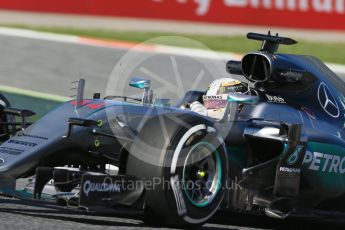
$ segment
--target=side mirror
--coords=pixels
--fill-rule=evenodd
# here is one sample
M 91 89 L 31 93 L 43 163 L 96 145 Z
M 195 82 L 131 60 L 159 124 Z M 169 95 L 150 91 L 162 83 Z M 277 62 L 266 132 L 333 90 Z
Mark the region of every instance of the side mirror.
M 129 85 L 130 86 L 136 88 L 142 89 L 144 90 L 142 99 L 142 103 L 145 104 L 152 104 L 153 98 L 153 94 L 151 90 L 150 91 L 151 82 L 150 80 L 141 78 L 139 77 L 134 77 L 130 80 Z
M 238 114 L 239 113 L 238 106 L 240 104 L 256 104 L 259 102 L 259 98 L 258 96 L 254 96 L 238 93 L 234 93 L 232 92 L 228 94 L 227 99 L 227 103 L 225 112 L 223 118 L 222 117 L 221 121 L 233 121 L 237 120 Z
M 130 80 L 129 85 L 130 86 L 135 88 L 144 89 L 149 89 L 150 87 L 150 85 L 151 81 L 146 79 L 143 79 L 139 77 L 134 77 Z
M 227 97 L 227 101 L 230 102 L 234 102 L 244 104 L 257 104 L 259 101 L 259 97 L 250 95 L 243 94 L 237 93 L 229 93 Z

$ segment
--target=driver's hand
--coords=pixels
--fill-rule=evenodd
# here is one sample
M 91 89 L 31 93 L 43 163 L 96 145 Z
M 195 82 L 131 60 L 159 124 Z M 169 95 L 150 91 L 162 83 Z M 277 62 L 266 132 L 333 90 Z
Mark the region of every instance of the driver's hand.
M 190 104 L 190 110 L 204 116 L 207 116 L 208 114 L 206 107 L 198 101 L 196 101 Z
M 190 109 L 190 105 L 192 104 L 186 102 L 186 103 L 183 104 L 179 107 L 182 109 Z

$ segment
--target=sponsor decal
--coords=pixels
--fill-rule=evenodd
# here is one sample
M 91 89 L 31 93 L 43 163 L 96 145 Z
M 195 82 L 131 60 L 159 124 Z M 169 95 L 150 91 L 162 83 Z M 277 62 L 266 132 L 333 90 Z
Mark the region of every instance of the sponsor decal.
M 345 173 L 345 156 L 341 157 L 337 155 L 317 152 L 306 151 L 306 153 L 303 161 L 303 165 L 307 166 L 308 169 L 314 171 L 343 174 Z
M 23 141 L 15 140 L 12 139 L 8 141 L 8 143 L 12 143 L 13 144 L 25 146 L 29 147 L 33 147 L 37 146 L 37 143 Z
M 0 153 L 2 153 L 12 155 L 19 155 L 25 151 L 23 150 L 13 148 L 5 147 L 0 147 Z
M 282 97 L 278 96 L 274 96 L 266 94 L 265 94 L 267 98 L 268 102 L 275 103 L 279 103 L 283 104 L 287 103 L 285 101 Z
M 103 183 L 91 182 L 90 180 L 86 180 L 83 184 L 83 191 L 86 196 L 89 196 L 89 194 L 94 192 L 109 193 L 120 193 L 121 191 L 120 185 L 116 183 L 113 183 L 113 181 L 111 177 L 105 177 Z
M 186 206 L 182 192 L 179 181 L 178 175 L 172 176 L 170 182 L 172 187 L 175 199 L 177 207 L 178 215 L 181 216 L 185 215 L 187 212 Z
M 203 100 L 226 100 L 227 98 L 227 96 L 225 95 L 204 95 L 203 98 Z
M 325 83 L 321 82 L 318 88 L 318 100 L 321 106 L 325 112 L 329 115 L 334 118 L 338 118 L 340 114 L 340 110 L 337 102 L 331 91 L 328 86 Z
M 298 145 L 295 150 L 289 157 L 287 160 L 287 164 L 290 165 L 290 166 L 295 164 L 298 160 L 301 152 L 303 148 L 303 146 L 302 145 Z
M 113 207 L 113 205 L 117 203 L 119 204 L 130 205 L 135 203 L 140 197 L 144 191 L 144 188 L 149 189 L 154 189 L 156 182 L 152 181 L 146 182 L 135 177 L 126 175 L 101 175 L 83 174 L 81 180 L 79 205 L 88 207 L 95 206 L 103 206 L 101 207 L 109 206 Z
M 280 172 L 295 173 L 299 173 L 302 171 L 298 168 L 292 168 L 284 167 L 280 167 L 279 170 Z
M 234 86 L 228 87 L 228 91 L 233 92 L 241 92 L 242 90 L 248 88 L 242 85 L 237 85 L 239 86 Z
M 47 140 L 49 139 L 46 137 L 35 135 L 28 134 L 22 133 L 17 134 L 18 137 L 28 137 L 36 139 Z
M 57 5 L 55 1 L 31 0 L 24 1 L 22 0 L 12 0 L 10 1 L 0 1 L 0 7 L 3 9 L 34 11 L 81 14 L 124 17 L 174 20 L 201 21 L 209 23 L 221 23 L 259 25 L 283 27 L 292 27 L 322 29 L 344 30 L 345 26 L 345 21 L 344 17 L 345 13 L 344 0 L 147 0 L 143 1 L 133 0 L 120 1 L 108 0 L 102 0 L 100 5 L 100 0 L 89 0 L 85 1 L 69 0 L 59 0 Z M 264 17 L 261 15 L 269 15 L 269 17 Z M 290 20 L 281 20 L 286 18 Z

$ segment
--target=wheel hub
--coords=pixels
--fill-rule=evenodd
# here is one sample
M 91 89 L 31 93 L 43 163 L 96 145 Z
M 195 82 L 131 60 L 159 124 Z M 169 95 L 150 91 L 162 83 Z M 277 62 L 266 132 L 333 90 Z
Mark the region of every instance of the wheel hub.
M 220 186 L 221 174 L 221 164 L 219 154 L 214 146 L 205 142 L 201 142 L 194 145 L 189 152 L 186 158 L 183 171 L 183 175 L 185 187 L 184 191 L 187 197 L 193 205 L 200 207 L 206 206 L 212 202 L 217 193 Z

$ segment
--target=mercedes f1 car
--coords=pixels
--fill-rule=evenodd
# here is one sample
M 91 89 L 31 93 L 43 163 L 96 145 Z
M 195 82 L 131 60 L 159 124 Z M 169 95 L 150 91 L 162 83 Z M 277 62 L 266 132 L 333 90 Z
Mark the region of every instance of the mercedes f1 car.
M 153 98 L 149 80 L 135 78 L 131 80 L 130 85 L 144 90 L 143 97 L 139 99 L 122 96 L 116 96 L 100 99 L 98 93 L 91 99 L 83 99 L 83 81 L 81 81 L 77 100 L 67 102 L 49 113 L 22 131 L 18 132 L 0 145 L 0 187 L 4 194 L 15 189 L 15 182 L 17 178 L 35 175 L 35 180 L 25 189 L 32 192 L 34 198 L 42 200 L 44 190 L 49 185 L 55 189 L 54 196 L 58 202 L 91 210 L 126 207 L 144 210 L 146 221 L 177 227 L 188 227 L 202 225 L 220 209 L 229 209 L 236 212 L 265 214 L 271 217 L 280 218 L 301 214 L 313 214 L 326 215 L 343 212 L 345 207 L 342 202 L 345 192 L 345 83 L 316 57 L 277 53 L 278 46 L 296 44 L 294 40 L 278 36 L 249 33 L 248 38 L 263 42 L 259 51 L 246 54 L 241 61 L 229 61 L 226 66 L 229 73 L 243 76 L 253 84 L 246 94 L 230 92 L 225 98 L 216 96 L 212 99 L 225 101 L 223 115 L 217 119 L 180 107 L 198 100 L 202 105 L 208 98 L 203 91 L 189 91 L 177 106 L 170 106 L 166 99 Z M 119 172 L 108 170 L 109 165 L 116 166 Z

